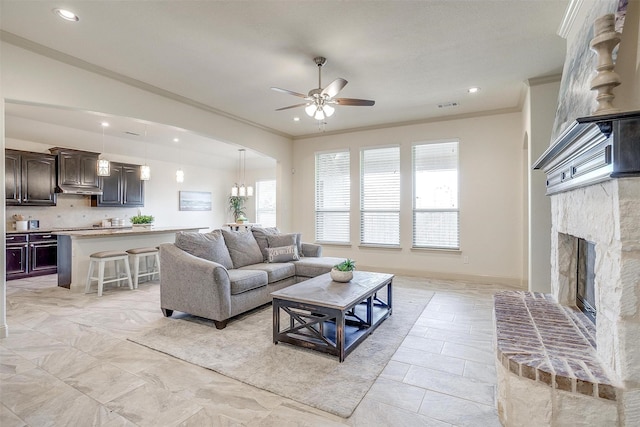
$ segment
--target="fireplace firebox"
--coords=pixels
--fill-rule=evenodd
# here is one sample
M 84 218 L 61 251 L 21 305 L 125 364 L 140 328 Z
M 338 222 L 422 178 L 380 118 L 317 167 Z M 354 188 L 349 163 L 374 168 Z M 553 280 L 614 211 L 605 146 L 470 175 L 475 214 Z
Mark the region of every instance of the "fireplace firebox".
M 582 238 L 577 238 L 577 253 L 576 296 L 576 305 L 592 322 L 596 323 L 596 310 L 595 287 L 595 263 L 596 253 L 594 244 Z

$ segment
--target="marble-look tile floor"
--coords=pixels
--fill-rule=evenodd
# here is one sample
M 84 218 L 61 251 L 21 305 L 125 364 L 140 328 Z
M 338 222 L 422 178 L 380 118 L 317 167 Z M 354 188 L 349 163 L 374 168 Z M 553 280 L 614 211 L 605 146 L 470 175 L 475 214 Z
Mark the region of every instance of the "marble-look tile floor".
M 142 283 L 134 292 L 125 287 L 105 289 L 103 297 L 74 293 L 56 286 L 56 275 L 7 282 L 7 318 L 10 336 L 0 340 L 0 423 L 1 427 L 28 426 L 403 426 L 499 426 L 495 405 L 496 379 L 493 350 L 492 297 L 494 292 L 506 287 L 425 279 L 425 287 L 436 291 L 434 296 L 404 341 L 351 417 L 344 419 L 295 402 L 130 342 L 126 338 L 144 329 L 146 325 L 162 316 L 159 306 L 159 287 L 157 282 Z

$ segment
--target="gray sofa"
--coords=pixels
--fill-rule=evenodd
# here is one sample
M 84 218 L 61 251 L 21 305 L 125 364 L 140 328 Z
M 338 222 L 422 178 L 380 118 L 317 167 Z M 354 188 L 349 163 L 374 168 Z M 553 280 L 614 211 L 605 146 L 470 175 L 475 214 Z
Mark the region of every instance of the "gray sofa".
M 282 234 L 275 228 L 254 228 L 249 231 L 238 231 L 216 230 L 208 233 L 182 232 L 177 233 L 175 243 L 160 244 L 160 274 L 161 308 L 166 317 L 171 316 L 174 310 L 213 320 L 218 329 L 224 328 L 230 318 L 272 301 L 269 293 L 315 276 L 329 272 L 334 265 L 342 262 L 344 258 L 322 257 L 322 246 L 301 242 L 300 234 Z

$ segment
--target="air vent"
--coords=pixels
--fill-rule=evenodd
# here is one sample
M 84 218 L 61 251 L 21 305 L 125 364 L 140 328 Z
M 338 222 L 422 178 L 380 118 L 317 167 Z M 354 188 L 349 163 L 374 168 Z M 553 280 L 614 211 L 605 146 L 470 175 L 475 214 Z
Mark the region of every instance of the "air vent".
M 438 108 L 450 108 L 459 106 L 459 102 L 455 102 L 451 101 L 453 102 L 446 102 L 440 103 L 438 104 Z
M 125 131 L 124 133 L 129 135 L 136 136 L 140 136 L 140 134 L 133 132 L 129 131 Z

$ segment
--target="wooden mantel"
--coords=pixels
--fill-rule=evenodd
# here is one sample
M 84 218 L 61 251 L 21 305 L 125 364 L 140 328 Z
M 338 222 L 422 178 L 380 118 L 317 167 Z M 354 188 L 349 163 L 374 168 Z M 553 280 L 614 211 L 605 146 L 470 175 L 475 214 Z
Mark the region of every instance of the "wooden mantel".
M 635 111 L 609 115 L 591 116 L 578 119 L 564 131 L 534 164 L 532 168 L 544 170 L 547 177 L 546 186 L 548 195 L 590 185 L 611 179 L 640 176 L 640 111 Z

